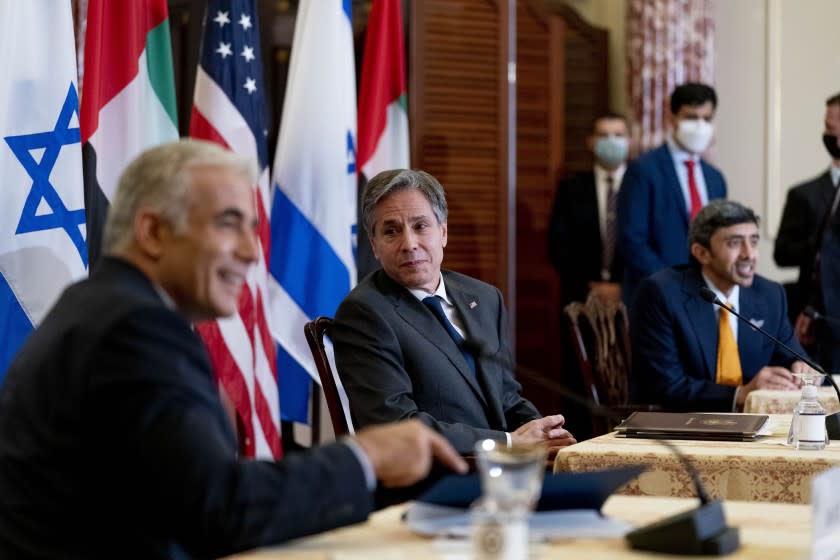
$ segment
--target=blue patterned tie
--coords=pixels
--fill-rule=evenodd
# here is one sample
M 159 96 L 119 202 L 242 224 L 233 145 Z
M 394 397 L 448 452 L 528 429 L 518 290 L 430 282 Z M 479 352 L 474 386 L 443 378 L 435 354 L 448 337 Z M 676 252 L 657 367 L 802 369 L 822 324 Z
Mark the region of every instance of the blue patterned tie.
M 439 296 L 428 296 L 421 301 L 428 307 L 444 327 L 456 344 L 464 357 L 474 377 L 476 373 L 476 366 L 474 356 L 463 349 L 463 344 L 464 340 L 445 315 Z

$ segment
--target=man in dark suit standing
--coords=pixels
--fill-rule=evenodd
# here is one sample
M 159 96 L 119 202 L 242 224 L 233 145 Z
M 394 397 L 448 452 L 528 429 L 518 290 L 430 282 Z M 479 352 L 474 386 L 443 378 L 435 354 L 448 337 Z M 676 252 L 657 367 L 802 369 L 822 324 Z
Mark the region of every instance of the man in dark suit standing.
M 789 190 L 775 244 L 774 259 L 779 266 L 799 266 L 799 276 L 795 291 L 795 301 L 791 302 L 793 316 L 798 316 L 795 327 L 796 333 L 802 343 L 808 345 L 816 344 L 817 355 L 821 365 L 829 371 L 837 371 L 840 366 L 840 333 L 836 325 L 826 324 L 816 324 L 802 312 L 806 305 L 811 305 L 820 312 L 828 315 L 824 301 L 827 294 L 830 299 L 840 299 L 840 285 L 823 277 L 819 262 L 825 256 L 821 245 L 827 241 L 826 234 L 836 213 L 837 203 L 837 187 L 840 181 L 840 92 L 830 97 L 826 102 L 823 138 L 823 143 L 831 159 L 831 164 L 828 170 L 813 179 L 795 186 Z
M 757 331 L 746 326 L 734 315 L 707 301 L 700 294 L 701 288 L 706 287 L 731 308 L 799 352 L 804 352 L 795 337 L 788 317 L 785 293 L 782 286 L 756 274 L 759 241 L 758 218 L 751 210 L 733 201 L 715 200 L 699 212 L 692 225 L 690 235 L 692 261 L 689 265 L 663 270 L 645 279 L 640 285 L 631 320 L 633 366 L 631 380 L 631 389 L 637 401 L 661 405 L 670 409 L 698 411 L 729 411 L 742 409 L 746 396 L 754 389 L 796 389 L 799 385 L 790 372 L 810 371 L 807 365 Z
M 549 257 L 561 279 L 561 301 L 564 306 L 573 301 L 584 301 L 591 292 L 606 300 L 619 300 L 623 266 L 622 260 L 616 250 L 616 210 L 619 188 L 624 174 L 628 151 L 628 132 L 625 117 L 615 114 L 607 114 L 594 121 L 593 131 L 587 140 L 587 145 L 594 155 L 593 169 L 563 178 L 558 185 L 549 227 Z
M 255 164 L 212 143 L 185 141 L 156 147 L 139 156 L 121 177 L 104 231 L 105 256 L 88 279 L 69 287 L 13 360 L 0 394 L 0 558 L 213 558 L 364 520 L 373 507 L 372 492 L 379 479 L 383 485 L 406 485 L 425 476 L 435 455 L 459 471 L 467 467 L 445 440 L 416 421 L 359 432 L 354 439 L 291 456 L 279 462 L 238 460 L 234 429 L 223 409 L 205 347 L 192 328 L 192 322 L 234 314 L 247 271 L 257 261 L 256 218 L 252 186 L 256 181 Z
M 686 83 L 675 88 L 670 99 L 672 134 L 663 145 L 648 152 L 629 164 L 620 189 L 618 203 L 618 223 L 619 247 L 625 266 L 621 298 L 630 306 L 639 282 L 650 274 L 667 267 L 688 262 L 688 235 L 689 225 L 701 208 L 711 200 L 726 197 L 727 190 L 725 181 L 721 172 L 700 157 L 710 144 L 713 134 L 712 122 L 717 103 L 715 90 L 706 84 Z
M 592 169 L 564 177 L 558 184 L 549 226 L 548 239 L 549 259 L 558 273 L 561 285 L 561 330 L 563 341 L 563 382 L 579 395 L 587 394 L 571 341 L 562 308 L 574 301 L 584 302 L 590 293 L 606 301 L 620 299 L 623 264 L 616 245 L 618 191 L 625 169 L 628 153 L 628 132 L 626 120 L 622 115 L 608 113 L 595 120 L 592 133 L 587 139 L 587 146 L 595 158 Z M 592 436 L 591 413 L 586 407 L 573 402 L 565 402 L 563 407 L 565 419 L 575 426 L 576 439 L 583 440 Z
M 332 335 L 339 374 L 347 392 L 354 425 L 366 426 L 415 417 L 445 436 L 460 453 L 472 453 L 477 440 L 488 438 L 506 441 L 510 444 L 543 444 L 553 449 L 576 442 L 565 428 L 561 414 L 542 418 L 534 406 L 520 395 L 520 386 L 513 376 L 508 317 L 499 290 L 478 280 L 440 268 L 447 239 L 447 203 L 442 185 L 427 172 L 408 170 L 393 170 L 380 173 L 369 181 L 364 192 L 362 214 L 373 251 L 382 268 L 366 276 L 338 307 Z M 462 344 L 467 339 L 480 343 L 484 350 L 478 353 Z

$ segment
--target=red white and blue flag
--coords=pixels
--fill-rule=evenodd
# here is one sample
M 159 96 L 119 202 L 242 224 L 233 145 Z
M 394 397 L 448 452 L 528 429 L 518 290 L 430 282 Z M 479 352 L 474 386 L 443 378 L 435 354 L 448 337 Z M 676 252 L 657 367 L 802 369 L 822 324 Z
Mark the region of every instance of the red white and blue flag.
M 51 0 L 0 1 L 0 58 L 4 67 L 0 84 L 0 237 L 0 380 L 23 341 L 40 322 L 66 286 L 87 274 L 88 261 L 80 137 L 75 46 L 70 2 L 55 2 Z
M 307 422 L 310 385 L 318 376 L 303 333 L 303 323 L 320 315 L 334 316 L 338 306 L 356 282 L 354 251 L 357 200 L 356 173 L 356 96 L 351 0 L 301 0 L 298 9 L 280 131 L 274 162 L 271 215 L 272 247 L 270 291 L 273 316 L 284 318 L 273 323 L 277 340 L 281 402 L 284 419 Z
M 207 7 L 190 126 L 190 136 L 216 142 L 256 162 L 260 170 L 259 182 L 254 187 L 259 223 L 260 258 L 256 266 L 252 267 L 239 299 L 239 312 L 232 317 L 199 324 L 197 328 L 207 345 L 220 386 L 236 409 L 241 452 L 244 456 L 260 458 L 279 458 L 282 454 L 279 423 L 279 404 L 275 347 L 271 337 L 267 300 L 268 257 L 270 249 L 269 203 L 265 106 L 257 11 L 255 0 L 209 0 Z

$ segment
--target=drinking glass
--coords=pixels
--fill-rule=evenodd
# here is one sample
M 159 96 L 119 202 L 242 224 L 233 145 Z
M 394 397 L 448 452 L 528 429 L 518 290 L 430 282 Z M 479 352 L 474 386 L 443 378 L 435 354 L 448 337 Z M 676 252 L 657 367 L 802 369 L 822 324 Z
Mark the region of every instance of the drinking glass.
M 472 506 L 473 540 L 473 557 L 479 560 L 525 560 L 528 555 L 528 518 L 540 495 L 546 464 L 547 449 L 536 446 L 508 446 L 503 442 L 484 440 L 477 443 L 475 449 L 483 496 Z

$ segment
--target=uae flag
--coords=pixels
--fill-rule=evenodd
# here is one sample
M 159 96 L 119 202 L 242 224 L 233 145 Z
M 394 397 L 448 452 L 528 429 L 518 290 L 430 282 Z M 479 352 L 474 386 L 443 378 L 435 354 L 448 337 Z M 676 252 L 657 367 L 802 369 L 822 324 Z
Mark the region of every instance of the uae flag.
M 270 247 L 268 148 L 266 138 L 265 95 L 260 48 L 258 12 L 255 0 L 208 0 L 190 124 L 190 136 L 215 142 L 253 161 L 260 171 L 258 182 L 254 186 L 254 199 L 259 221 L 258 230 L 259 260 L 249 271 L 246 283 L 240 295 L 238 313 L 230 317 L 196 325 L 209 350 L 222 397 L 235 408 L 240 451 L 243 456 L 264 459 L 280 458 L 282 454 L 279 419 L 280 411 L 277 378 L 277 363 L 268 310 L 268 259 Z M 290 321 L 288 317 L 280 316 L 279 321 Z M 295 325 L 302 334 L 302 322 Z
M 358 113 L 358 148 L 359 190 L 360 196 L 368 179 L 384 170 L 410 167 L 410 162 L 403 24 L 401 10 L 401 0 L 374 0 L 371 7 L 362 67 Z M 365 232 L 360 228 L 358 238 L 358 268 L 359 278 L 377 267 Z
M 81 132 L 88 235 L 87 239 L 91 265 L 95 265 L 100 253 L 102 228 L 107 209 L 115 191 L 119 177 L 126 165 L 140 153 L 153 146 L 178 139 L 176 107 L 167 0 L 137 0 L 133 1 L 89 0 L 84 54 L 85 70 L 81 103 Z

